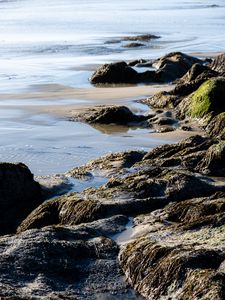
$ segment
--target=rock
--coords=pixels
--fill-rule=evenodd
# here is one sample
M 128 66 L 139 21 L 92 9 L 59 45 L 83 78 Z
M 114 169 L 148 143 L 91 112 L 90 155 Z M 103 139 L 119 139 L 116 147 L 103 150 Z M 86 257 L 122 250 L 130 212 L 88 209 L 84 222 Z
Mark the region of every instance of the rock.
M 123 83 L 134 83 L 138 82 L 138 73 L 133 69 L 126 64 L 128 63 L 122 62 L 116 62 L 118 63 L 105 64 L 99 67 L 93 75 L 91 76 L 90 81 L 93 84 L 104 84 Z
M 1 297 L 10 297 L 7 299 L 14 299 L 11 297 L 18 297 L 22 299 L 72 299 L 91 300 L 98 298 L 110 297 L 110 295 L 115 294 L 116 299 L 136 299 L 138 298 L 125 282 L 118 266 L 117 258 L 118 248 L 117 244 L 112 240 L 102 235 L 100 225 L 97 231 L 95 224 L 91 224 L 87 227 L 83 225 L 76 227 L 47 227 L 43 229 L 31 230 L 18 235 L 8 236 L 0 238 L 0 248 L 1 252 L 0 261 L 1 268 L 0 289 L 0 293 Z
M 176 107 L 181 101 L 180 96 L 174 95 L 170 92 L 168 92 L 162 91 L 164 92 L 160 92 L 151 97 L 141 101 L 142 103 L 154 108 L 163 108 L 172 109 Z
M 225 229 L 224 198 L 222 199 L 215 195 L 210 198 L 203 198 L 188 200 L 182 202 L 170 204 L 162 210 L 146 215 L 137 217 L 134 221 L 135 225 L 133 232 L 137 233 L 132 242 L 130 242 L 120 250 L 119 258 L 120 264 L 125 274 L 127 279 L 132 286 L 147 299 L 157 300 L 158 299 L 174 299 L 181 300 L 185 299 L 189 300 L 194 299 L 215 299 L 222 300 L 225 296 L 224 286 L 225 280 L 223 267 L 225 259 L 225 239 L 223 233 Z
M 224 53 L 220 55 L 215 58 L 210 65 L 210 68 L 215 71 L 220 73 L 221 75 L 225 75 L 225 53 Z
M 134 43 L 130 43 L 123 46 L 126 48 L 136 48 L 145 46 L 145 44 L 141 43 L 133 42 Z
M 141 122 L 147 119 L 147 117 L 139 115 L 136 115 L 131 112 L 130 109 L 124 106 L 117 106 L 113 105 L 111 106 L 98 106 L 91 108 L 90 108 L 84 113 L 86 114 L 82 113 L 81 114 L 74 117 L 72 117 L 68 118 L 72 121 L 81 121 L 86 122 L 90 124 L 116 124 L 121 125 L 136 124 Z
M 158 39 L 161 37 L 151 34 L 142 34 L 144 35 L 128 36 L 123 38 L 122 40 L 127 41 L 143 41 L 147 42 L 152 40 L 153 39 Z
M 200 63 L 202 62 L 198 59 L 182 53 L 180 52 L 172 52 L 159 59 L 152 65 L 157 69 L 156 73 L 156 77 L 158 82 L 171 82 L 177 79 L 182 77 L 195 63 Z
M 221 176 L 225 177 L 225 141 L 221 141 L 218 143 L 213 145 L 207 150 L 203 160 L 199 163 L 198 168 L 198 169 L 201 173 L 213 176 Z
M 156 71 L 151 70 L 141 73 L 137 72 L 124 62 L 119 62 L 115 63 L 107 64 L 100 66 L 90 79 L 91 83 L 96 84 L 102 84 L 109 83 L 107 84 L 118 83 L 131 83 L 148 82 L 163 83 L 168 82 L 172 82 L 177 79 L 182 77 L 194 64 L 199 63 L 199 64 L 204 63 L 198 59 L 179 52 L 173 52 L 157 60 L 153 65 L 156 69 Z M 131 43 L 132 47 L 135 46 L 143 46 L 139 43 Z M 151 64 L 152 67 L 152 61 Z
M 136 59 L 138 60 L 133 60 L 128 62 L 127 65 L 132 67 L 138 65 L 138 64 L 142 64 L 147 63 L 147 60 L 143 59 Z
M 190 114 L 192 118 L 193 117 L 199 117 L 199 118 L 203 117 L 212 111 L 218 114 L 225 111 L 225 104 L 224 100 L 225 90 L 225 79 L 223 78 L 214 78 L 216 79 L 211 79 L 202 84 L 196 92 L 192 95 L 191 99 L 191 105 L 188 114 Z
M 0 195 L 1 193 L 0 202 L 0 235 L 11 233 L 15 231 L 17 227 L 24 218 L 43 201 L 41 189 L 39 184 L 33 179 L 33 175 L 30 171 L 27 166 L 21 163 L 16 164 L 10 163 L 0 163 Z
M 212 119 L 209 123 L 207 127 L 206 126 L 206 130 L 210 135 L 212 137 L 217 137 L 224 140 L 225 138 L 225 113 L 221 113 L 213 118 Z
M 184 96 L 188 95 L 197 90 L 200 86 L 202 84 L 207 80 L 213 77 L 214 77 L 218 76 L 218 72 L 212 70 L 207 66 L 197 63 L 198 64 L 194 64 L 191 68 L 181 79 L 177 80 L 177 84 L 174 89 L 171 93 L 175 95 Z
M 142 151 L 127 151 L 125 152 L 111 153 L 98 158 L 94 160 L 90 161 L 85 165 L 80 167 L 77 167 L 66 173 L 68 177 L 69 176 L 76 178 L 81 178 L 79 177 L 88 173 L 93 177 L 95 173 L 109 178 L 112 176 L 125 173 L 127 169 L 132 167 L 136 163 L 142 160 L 146 152 Z
M 21 224 L 18 228 L 17 232 L 21 232 L 33 228 L 40 228 L 50 225 L 77 225 L 90 222 L 120 214 L 127 216 L 131 216 L 152 211 L 163 207 L 171 201 L 178 202 L 193 197 L 207 196 L 219 191 L 225 190 L 225 185 L 215 186 L 213 182 L 204 177 L 182 170 L 163 167 L 155 167 L 151 164 L 147 168 L 139 170 L 126 176 L 121 177 L 113 177 L 104 185 L 97 189 L 90 188 L 80 193 L 72 193 L 44 203 L 34 210 Z

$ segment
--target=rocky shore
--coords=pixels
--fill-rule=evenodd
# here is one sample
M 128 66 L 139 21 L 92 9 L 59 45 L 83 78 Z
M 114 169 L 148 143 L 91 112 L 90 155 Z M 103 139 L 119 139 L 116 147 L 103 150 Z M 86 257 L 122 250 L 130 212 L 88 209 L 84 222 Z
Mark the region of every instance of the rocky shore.
M 125 106 L 98 106 L 88 109 L 85 114 L 75 114 L 68 118 L 72 121 L 82 121 L 93 126 L 97 124 L 114 124 L 150 128 L 160 133 L 178 129 L 194 131 L 194 123 L 203 129 L 203 135 L 195 135 L 176 144 L 165 144 L 148 152 L 140 151 L 132 151 L 109 154 L 67 172 L 64 177 L 90 182 L 97 176 L 103 176 L 106 182 L 99 187 L 90 187 L 80 192 L 71 192 L 58 197 L 53 190 L 46 193 L 44 186 L 35 181 L 29 169 L 23 164 L 0 163 L 0 205 L 1 209 L 0 266 L 0 299 L 165 299 L 187 300 L 192 299 L 217 300 L 225 298 L 225 110 L 225 53 L 213 59 L 202 60 L 176 51 L 154 61 L 145 61 L 144 66 L 150 66 L 150 71 L 138 72 L 132 67 L 143 64 L 139 59 L 135 62 L 120 62 L 101 66 L 90 79 L 93 84 L 97 85 L 146 82 L 151 83 L 174 82 L 175 86 L 171 91 L 163 92 L 141 101 L 154 109 L 145 114 L 135 114 Z

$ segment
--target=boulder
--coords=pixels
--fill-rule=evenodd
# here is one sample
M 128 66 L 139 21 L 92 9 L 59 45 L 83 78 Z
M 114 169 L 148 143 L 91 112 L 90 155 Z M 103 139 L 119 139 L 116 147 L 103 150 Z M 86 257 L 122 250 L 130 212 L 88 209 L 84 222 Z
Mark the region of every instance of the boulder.
M 201 173 L 213 176 L 221 176 L 225 177 L 225 141 L 221 141 L 218 143 L 213 145 L 207 150 L 205 155 L 203 159 L 199 162 L 198 169 Z
M 133 69 L 129 66 L 128 66 L 126 62 L 116 62 L 118 63 L 105 64 L 99 67 L 93 74 L 90 79 L 91 84 L 99 84 L 130 83 L 134 83 L 138 82 L 138 73 Z
M 102 84 L 109 83 L 107 84 L 120 83 L 131 83 L 148 82 L 163 83 L 168 82 L 172 82 L 177 79 L 182 77 L 192 66 L 197 63 L 202 64 L 202 61 L 194 57 L 184 54 L 180 52 L 174 52 L 168 54 L 154 62 L 153 65 L 157 70 L 150 70 L 140 73 L 137 72 L 133 69 L 125 62 L 120 62 L 101 65 L 97 70 L 90 78 L 91 83 L 96 84 Z M 139 43 L 131 43 L 132 47 L 135 46 L 143 46 Z
M 210 65 L 210 67 L 211 69 L 216 71 L 222 75 L 225 76 L 225 53 L 224 53 L 220 55 L 219 55 L 214 59 Z
M 183 77 L 176 81 L 176 85 L 174 89 L 171 93 L 175 95 L 184 96 L 188 95 L 197 90 L 200 86 L 202 84 L 207 80 L 213 77 L 214 77 L 218 76 L 218 72 L 215 71 L 211 69 L 207 66 L 197 63 L 198 64 L 194 64 L 191 68 Z
M 77 116 L 68 118 L 72 121 L 76 120 L 85 122 L 91 124 L 110 124 L 127 125 L 133 123 L 137 124 L 138 123 L 143 121 L 147 119 L 147 117 L 133 114 L 130 109 L 124 106 L 118 106 L 113 105 L 109 106 L 97 106 L 93 108 L 89 108 L 85 113 L 78 114 Z
M 217 137 L 223 140 L 225 140 L 225 114 L 224 112 L 216 116 L 211 120 L 206 128 L 206 130 L 210 135 L 212 137 Z
M 192 117 L 202 118 L 203 117 L 212 112 L 216 113 L 217 114 L 221 113 L 225 111 L 225 103 L 224 99 L 225 91 L 225 78 L 217 77 L 219 78 L 210 79 L 202 84 L 199 88 L 191 97 L 191 102 L 189 110 L 187 113 L 188 114 Z
M 156 73 L 156 78 L 158 82 L 171 82 L 177 79 L 182 77 L 192 66 L 193 65 L 197 63 L 202 63 L 202 61 L 194 57 L 185 54 L 180 52 L 173 52 L 164 56 L 156 61 L 153 65 L 157 70 Z
M 33 175 L 30 171 L 27 166 L 21 163 L 16 164 L 10 163 L 0 163 L 0 233 L 1 235 L 10 233 L 15 232 L 16 228 L 25 217 L 35 208 L 42 203 L 43 199 L 41 189 L 39 184 L 34 180 Z
M 147 215 L 138 216 L 134 221 L 133 236 L 133 241 L 129 242 L 120 250 L 119 257 L 119 261 L 127 279 L 134 289 L 143 295 L 145 299 L 157 300 L 158 299 L 175 299 L 179 300 L 204 299 L 222 300 L 225 296 L 224 286 L 225 282 L 224 270 L 225 252 L 225 241 L 223 233 L 225 229 L 225 213 L 224 199 L 216 195 L 210 198 L 198 198 L 170 204 L 163 209 Z
M 19 235 L 2 237 L 0 239 L 0 270 L 1 274 L 0 279 L 0 298 L 5 299 L 33 299 L 78 299 L 82 300 L 105 299 L 109 299 L 113 293 L 117 299 L 137 299 L 137 297 L 124 280 L 117 262 L 118 246 L 113 240 L 104 236 L 101 230 L 108 226 L 113 227 L 117 221 L 114 221 L 105 226 L 103 221 L 101 224 L 93 224 L 70 227 L 47 227 L 43 229 L 27 231 Z
M 129 36 L 123 37 L 123 39 L 121 40 L 126 41 L 141 41 L 146 42 L 150 41 L 154 39 L 158 39 L 161 37 L 151 34 L 141 34 L 143 35 Z
M 145 44 L 136 42 L 132 42 L 132 43 L 125 44 L 124 47 L 127 48 L 137 48 L 145 46 Z

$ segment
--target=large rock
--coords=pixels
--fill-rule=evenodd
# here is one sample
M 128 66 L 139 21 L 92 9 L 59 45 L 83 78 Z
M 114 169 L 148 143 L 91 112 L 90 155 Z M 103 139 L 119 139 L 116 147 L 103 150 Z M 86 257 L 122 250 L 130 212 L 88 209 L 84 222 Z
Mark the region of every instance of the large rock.
M 225 78 L 220 77 L 222 78 L 219 78 L 211 79 L 202 84 L 199 88 L 191 97 L 191 102 L 189 110 L 186 114 L 190 114 L 192 117 L 196 117 L 200 118 L 203 117 L 212 112 L 216 113 L 217 114 L 221 113 L 225 111 L 225 103 L 224 99 L 225 91 Z
M 21 221 L 34 209 L 43 201 L 40 187 L 38 183 L 34 180 L 33 175 L 30 171 L 27 166 L 21 163 L 16 164 L 8 163 L 0 163 L 0 233 L 1 235 L 14 232 Z
M 222 75 L 225 76 L 225 53 L 224 53 L 220 55 L 215 58 L 210 65 L 211 69 L 212 69 L 218 72 Z
M 149 300 L 166 299 L 166 300 L 173 299 L 179 300 L 204 299 L 222 300 L 225 296 L 224 286 L 225 282 L 225 271 L 224 267 L 225 255 L 225 238 L 223 233 L 225 229 L 225 221 L 224 198 L 216 197 L 194 199 L 168 205 L 165 209 L 155 212 L 151 214 L 137 217 L 134 221 L 135 225 L 133 232 L 133 240 L 120 250 L 119 260 L 122 268 L 125 273 L 128 280 L 136 290 Z
M 206 128 L 206 130 L 210 135 L 212 137 L 217 137 L 223 140 L 225 139 L 225 112 L 222 113 L 218 115 L 213 118 L 212 119 L 209 123 Z
M 104 84 L 109 83 L 107 84 L 122 83 L 134 83 L 138 82 L 138 73 L 133 69 L 126 64 L 128 63 L 122 62 L 116 62 L 118 63 L 105 64 L 99 67 L 95 73 L 91 76 L 90 81 L 91 83 L 96 84 Z
M 140 73 L 137 72 L 133 69 L 125 62 L 120 62 L 101 65 L 97 70 L 90 78 L 91 83 L 96 84 L 131 83 L 148 82 L 163 83 L 168 82 L 172 82 L 177 79 L 182 77 L 192 66 L 197 63 L 201 64 L 202 61 L 194 57 L 185 54 L 180 52 L 172 52 L 155 61 L 153 65 L 157 70 L 150 70 Z
M 3 299 L 74 299 L 84 300 L 105 299 L 139 299 L 125 282 L 118 266 L 117 258 L 118 248 L 117 244 L 112 240 L 103 235 L 104 228 L 109 225 L 112 229 L 116 221 L 105 226 L 103 221 L 101 224 L 89 224 L 89 226 L 82 225 L 77 227 L 50 227 L 40 230 L 33 230 L 14 236 L 8 236 L 0 238 L 0 297 Z
M 147 119 L 147 117 L 133 114 L 130 109 L 124 106 L 118 106 L 112 105 L 110 106 L 97 106 L 93 108 L 88 109 L 85 113 L 82 113 L 70 118 L 71 121 L 76 120 L 86 122 L 90 124 L 111 124 L 126 125 L 134 123 L 139 123 Z
M 207 150 L 205 155 L 203 159 L 199 162 L 198 168 L 201 173 L 204 173 L 213 176 L 221 176 L 225 177 L 225 141 L 221 141 L 218 143 L 213 145 Z
M 164 56 L 157 61 L 155 62 L 153 66 L 157 68 L 156 75 L 156 80 L 160 82 L 171 82 L 177 79 L 182 77 L 195 63 L 202 63 L 202 61 L 194 57 L 185 54 L 180 52 L 173 52 Z

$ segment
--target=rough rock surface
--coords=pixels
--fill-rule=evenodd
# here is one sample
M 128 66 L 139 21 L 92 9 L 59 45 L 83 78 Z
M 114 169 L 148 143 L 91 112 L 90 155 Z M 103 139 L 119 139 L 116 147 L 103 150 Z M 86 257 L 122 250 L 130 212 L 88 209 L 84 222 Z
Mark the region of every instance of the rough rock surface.
M 39 230 L 31 230 L 15 236 L 7 236 L 0 238 L 0 247 L 1 251 L 0 260 L 0 297 L 3 299 L 14 299 L 10 297 L 19 297 L 19 299 L 139 299 L 125 282 L 118 265 L 117 259 L 118 247 L 114 241 L 104 235 L 106 226 L 112 228 L 117 223 L 121 223 L 121 216 L 110 223 L 112 224 L 104 225 L 111 220 L 106 220 L 100 224 L 93 224 L 70 227 L 49 227 Z
M 22 223 L 18 229 L 19 232 L 32 228 L 38 228 L 52 224 L 74 225 L 120 214 L 130 216 L 155 210 L 164 206 L 171 201 L 177 202 L 190 198 L 205 196 L 209 196 L 218 191 L 225 191 L 225 185 L 216 185 L 213 180 L 193 172 L 198 172 L 207 173 L 206 170 L 212 175 L 224 174 L 223 168 L 218 172 L 217 166 L 224 159 L 214 149 L 220 148 L 218 141 L 196 136 L 174 145 L 165 145 L 157 148 L 147 154 L 141 159 L 143 152 L 139 155 L 133 153 L 134 157 L 138 159 L 136 164 L 131 163 L 131 169 L 124 169 L 120 159 L 119 164 L 123 168 L 121 173 L 113 171 L 113 165 L 108 162 L 109 158 L 105 156 L 105 163 L 100 159 L 88 166 L 75 169 L 72 173 L 76 176 L 91 170 L 91 166 L 100 166 L 103 173 L 105 168 L 114 175 L 106 184 L 97 189 L 91 188 L 87 189 L 81 193 L 73 193 L 44 203 L 32 212 Z
M 215 58 L 210 65 L 211 69 L 216 71 L 220 73 L 221 75 L 225 76 L 225 53 L 224 53 L 220 55 Z
M 173 52 L 164 56 L 156 61 L 153 66 L 155 66 L 157 70 L 156 73 L 156 77 L 157 81 L 162 82 L 171 82 L 177 79 L 182 77 L 195 63 L 201 63 L 201 60 L 198 59 L 180 52 Z
M 224 112 L 218 115 L 213 118 L 212 119 L 209 123 L 206 128 L 206 131 L 213 137 L 217 137 L 223 140 L 225 139 L 225 114 Z
M 33 179 L 33 175 L 30 171 L 27 166 L 21 163 L 16 164 L 8 163 L 0 163 L 0 235 L 15 232 L 18 225 L 27 215 L 43 201 L 40 187 L 38 183 Z
M 79 193 L 71 193 L 45 202 L 35 209 L 20 225 L 17 230 L 17 235 L 0 237 L 1 258 L 0 296 L 5 297 L 15 296 L 34 299 L 96 299 L 97 296 L 104 299 L 140 299 L 125 282 L 123 276 L 123 271 L 130 285 L 139 293 L 147 299 L 194 299 L 192 298 L 220 300 L 224 299 L 224 259 L 225 241 L 224 237 L 225 211 L 225 182 L 204 175 L 224 176 L 224 144 L 219 140 L 207 137 L 195 136 L 173 145 L 163 145 L 147 153 L 136 151 L 108 155 L 91 162 L 85 166 L 72 170 L 69 174 L 75 177 L 95 176 L 96 171 L 102 172 L 109 178 L 107 183 L 98 188 L 89 188 Z M 111 239 L 127 228 L 127 224 L 132 216 L 134 220 L 134 227 L 126 230 L 132 230 L 131 241 L 121 246 Z
M 132 113 L 130 109 L 124 106 L 118 106 L 113 105 L 109 106 L 97 106 L 93 108 L 89 108 L 86 112 L 70 118 L 71 121 L 76 120 L 86 122 L 90 124 L 110 124 L 127 125 L 133 123 L 139 123 L 147 119 L 147 117 L 140 115 L 136 115 Z
M 225 89 L 225 74 L 223 71 L 224 58 L 224 54 L 215 58 L 212 63 L 206 66 L 198 63 L 194 64 L 183 77 L 176 81 L 176 86 L 171 92 L 161 92 L 141 102 L 154 108 L 173 109 L 177 118 L 180 119 L 189 119 L 198 118 L 200 126 L 202 126 L 212 137 L 216 136 L 220 138 L 224 138 L 223 114 L 225 111 L 224 99 Z
M 104 84 L 109 83 L 107 84 L 122 83 L 134 83 L 138 82 L 138 73 L 133 69 L 129 66 L 128 66 L 126 62 L 116 62 L 118 63 L 105 64 L 99 67 L 90 78 L 90 82 L 94 84 Z
M 90 78 L 91 83 L 95 84 L 99 84 L 126 83 L 151 82 L 159 83 L 168 82 L 172 82 L 177 79 L 181 78 L 193 65 L 197 63 L 202 64 L 202 61 L 194 57 L 185 54 L 180 52 L 172 52 L 155 61 L 155 62 L 149 66 L 153 66 L 157 70 L 150 70 L 140 73 L 131 68 L 130 65 L 124 62 L 120 62 L 108 64 L 105 64 L 99 67 Z M 138 43 L 127 44 L 132 46 L 142 46 L 142 44 Z
M 224 284 L 225 286 L 225 272 L 224 268 L 225 254 L 225 237 L 223 233 L 225 229 L 225 200 L 218 195 L 212 196 L 214 197 L 193 199 L 169 205 L 160 211 L 156 211 L 151 214 L 137 217 L 134 221 L 135 223 L 134 231 L 138 234 L 135 239 L 122 248 L 119 255 L 120 264 L 128 280 L 136 290 L 142 294 L 145 298 L 150 300 L 165 299 L 183 300 L 200 299 L 224 299 L 225 295 Z

